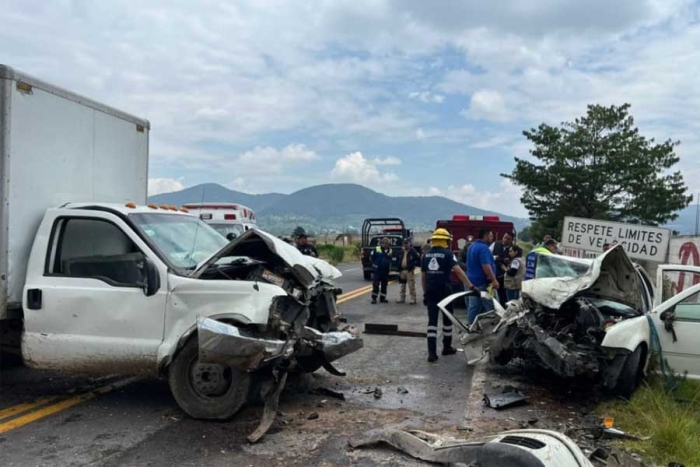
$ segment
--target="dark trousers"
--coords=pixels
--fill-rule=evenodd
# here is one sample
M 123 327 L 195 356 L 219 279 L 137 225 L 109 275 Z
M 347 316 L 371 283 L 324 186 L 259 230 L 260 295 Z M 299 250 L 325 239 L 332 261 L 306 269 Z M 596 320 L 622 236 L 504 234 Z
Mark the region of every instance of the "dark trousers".
M 497 290 L 498 300 L 501 305 L 501 306 L 505 307 L 507 300 L 507 296 L 505 288 L 504 279 L 505 275 L 497 278 L 499 285 L 498 292 Z
M 429 354 L 436 354 L 437 346 L 437 332 L 439 315 L 442 314 L 443 328 L 443 348 L 447 349 L 452 347 L 452 323 L 441 311 L 437 305 L 441 300 L 448 296 L 448 291 L 446 286 L 440 287 L 432 287 L 428 286 L 426 293 L 428 316 L 427 339 Z M 452 306 L 451 304 L 447 308 L 452 314 Z
M 379 296 L 380 301 L 386 301 L 387 295 L 387 290 L 389 275 L 389 271 L 374 271 L 373 276 L 372 301 L 376 301 Z

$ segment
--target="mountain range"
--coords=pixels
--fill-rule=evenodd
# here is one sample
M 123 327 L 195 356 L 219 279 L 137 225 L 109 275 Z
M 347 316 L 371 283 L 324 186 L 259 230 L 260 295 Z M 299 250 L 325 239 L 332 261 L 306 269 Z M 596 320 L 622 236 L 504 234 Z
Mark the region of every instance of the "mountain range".
M 475 215 L 499 215 L 502 221 L 512 221 L 518 231 L 530 224 L 529 220 L 487 211 L 439 196 L 419 197 L 391 197 L 356 184 L 329 184 L 309 187 L 287 195 L 278 193 L 249 194 L 231 190 L 217 184 L 208 183 L 195 186 L 176 192 L 159 194 L 149 197 L 149 202 L 179 205 L 196 202 L 229 202 L 242 204 L 254 210 L 260 227 L 275 234 L 289 235 L 298 224 L 310 231 L 317 232 L 332 230 L 343 232 L 352 229 L 360 230 L 363 219 L 373 217 L 400 217 L 407 226 L 417 231 L 428 231 L 434 228 L 437 219 L 450 219 L 454 214 Z

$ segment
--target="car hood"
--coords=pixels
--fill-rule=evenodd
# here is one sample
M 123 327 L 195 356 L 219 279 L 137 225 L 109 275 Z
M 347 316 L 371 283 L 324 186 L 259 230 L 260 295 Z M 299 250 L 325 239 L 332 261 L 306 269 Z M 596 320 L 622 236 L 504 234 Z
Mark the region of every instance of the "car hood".
M 638 310 L 642 308 L 641 297 L 637 274 L 634 265 L 627 255 L 622 246 L 618 245 L 593 260 L 587 272 L 579 277 L 559 277 L 541 278 L 524 281 L 522 285 L 522 294 L 536 302 L 551 309 L 558 309 L 567 301 L 579 294 L 593 295 L 625 304 Z
M 190 277 L 197 278 L 210 266 L 223 257 L 234 256 L 249 256 L 254 258 L 258 255 L 265 255 L 261 249 L 266 249 L 281 259 L 294 273 L 303 284 L 308 287 L 314 282 L 320 280 L 333 280 L 343 276 L 339 270 L 327 262 L 323 260 L 304 255 L 295 247 L 262 230 L 252 228 L 200 263 Z M 258 245 L 253 248 L 256 254 L 250 255 L 251 245 Z

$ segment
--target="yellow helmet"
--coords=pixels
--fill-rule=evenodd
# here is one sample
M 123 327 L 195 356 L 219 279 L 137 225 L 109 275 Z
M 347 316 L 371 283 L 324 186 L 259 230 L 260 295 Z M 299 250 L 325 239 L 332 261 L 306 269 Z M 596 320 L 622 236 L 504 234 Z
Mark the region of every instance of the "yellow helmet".
M 452 240 L 452 236 L 446 229 L 442 228 L 437 228 L 433 233 L 431 237 L 431 241 L 436 241 L 434 240 L 443 241 L 450 241 Z

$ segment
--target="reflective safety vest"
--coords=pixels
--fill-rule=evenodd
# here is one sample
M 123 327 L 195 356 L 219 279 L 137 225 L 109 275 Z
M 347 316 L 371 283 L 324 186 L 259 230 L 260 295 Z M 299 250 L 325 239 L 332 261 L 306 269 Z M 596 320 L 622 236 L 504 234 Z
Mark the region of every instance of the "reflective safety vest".
M 553 253 L 543 246 L 536 248 L 529 253 L 526 259 L 526 268 L 524 280 L 534 279 L 536 270 L 537 256 L 539 254 L 543 254 L 550 255 Z

